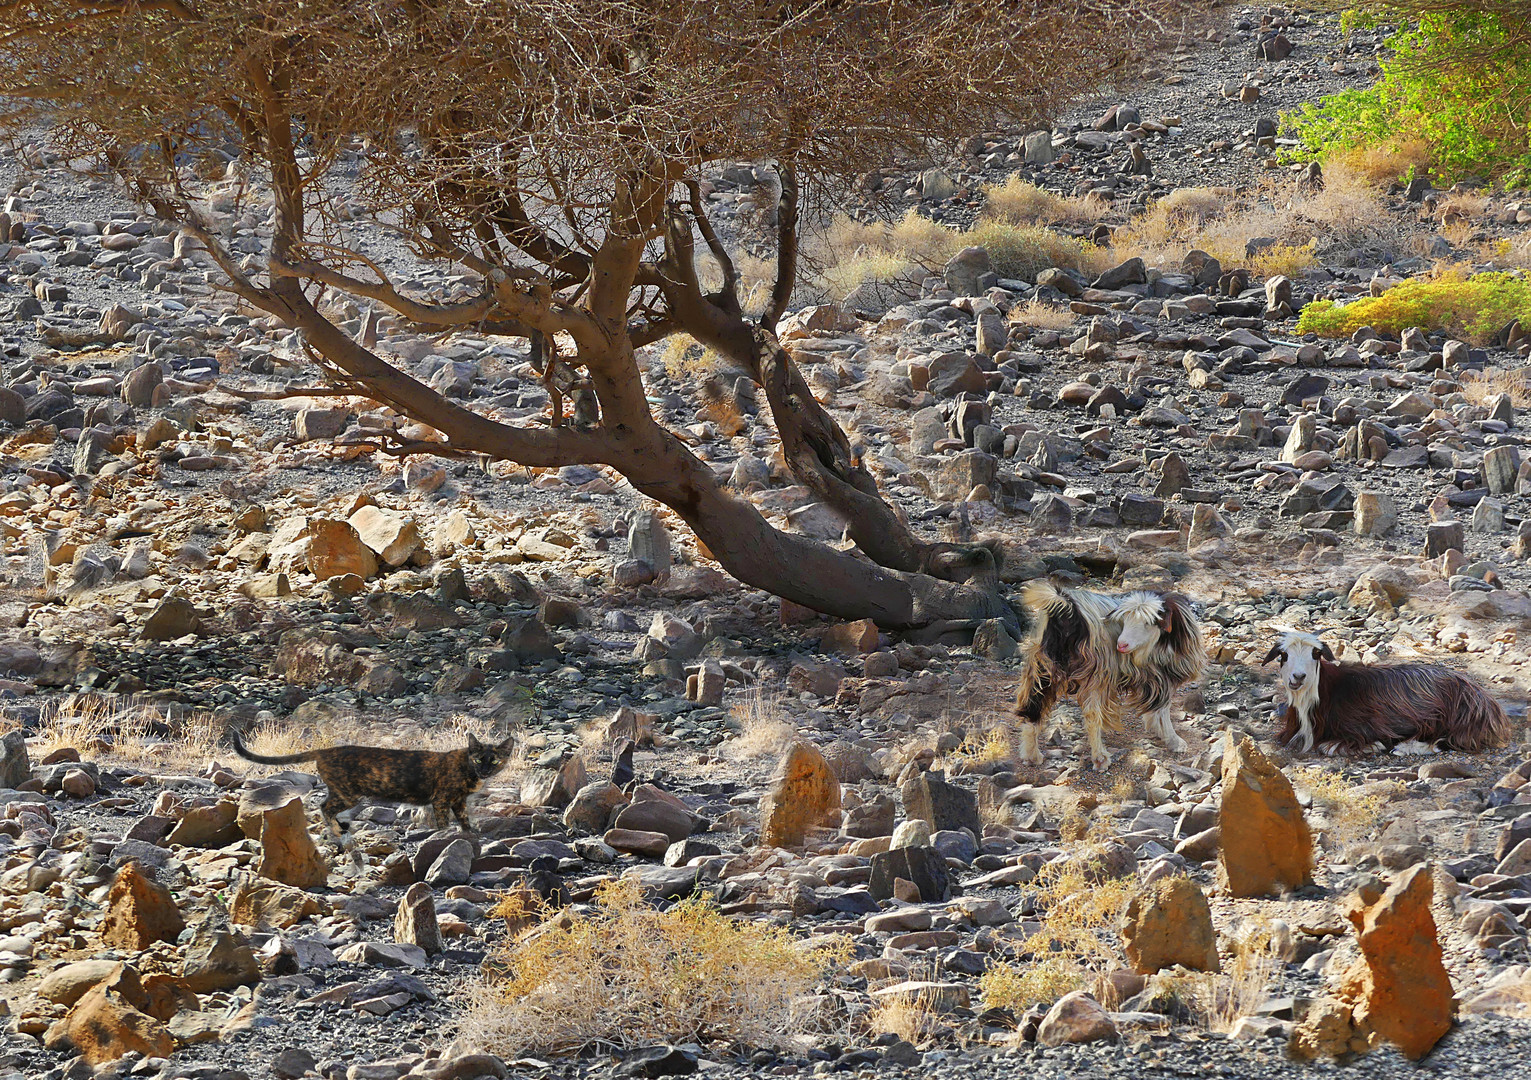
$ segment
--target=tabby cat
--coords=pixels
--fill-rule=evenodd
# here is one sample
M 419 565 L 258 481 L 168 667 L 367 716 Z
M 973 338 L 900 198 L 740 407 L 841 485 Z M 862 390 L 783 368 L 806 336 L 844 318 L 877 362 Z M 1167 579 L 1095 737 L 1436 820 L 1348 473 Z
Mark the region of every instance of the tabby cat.
M 465 813 L 467 799 L 482 783 L 500 769 L 511 756 L 514 736 L 498 744 L 483 744 L 470 733 L 466 749 L 447 751 L 409 750 L 361 746 L 338 746 L 279 756 L 256 754 L 245 747 L 236 732 L 230 732 L 236 752 L 247 760 L 265 765 L 282 765 L 313 761 L 318 775 L 329 790 L 320 810 L 330 828 L 342 834 L 348 826 L 338 821 L 338 815 L 356 805 L 363 798 L 432 806 L 439 827 L 445 826 L 449 812 L 466 831 L 473 831 Z

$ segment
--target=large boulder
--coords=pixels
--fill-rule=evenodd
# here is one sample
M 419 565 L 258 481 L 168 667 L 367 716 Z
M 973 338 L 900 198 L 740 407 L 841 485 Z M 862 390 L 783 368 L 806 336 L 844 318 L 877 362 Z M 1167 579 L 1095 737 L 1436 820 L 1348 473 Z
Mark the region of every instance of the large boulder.
M 0 790 L 17 788 L 23 783 L 31 779 L 31 765 L 24 734 L 19 730 L 11 730 L 0 736 Z
M 308 521 L 307 568 L 320 581 L 349 574 L 353 574 L 363 579 L 373 576 L 378 571 L 378 559 L 349 522 L 317 518 Z
M 1219 960 L 1209 904 L 1200 887 L 1187 876 L 1176 874 L 1159 879 L 1134 896 L 1125 910 L 1121 928 L 1121 936 L 1128 963 L 1135 972 L 1147 975 L 1177 965 L 1200 971 L 1215 972 L 1219 970 Z
M 900 794 L 903 800 L 906 818 L 928 821 L 934 831 L 969 829 L 976 838 L 984 834 L 974 793 L 946 781 L 941 773 L 926 771 L 901 784 Z
M 1053 1047 L 1068 1043 L 1086 1043 L 1100 1041 L 1116 1041 L 1118 1031 L 1108 1012 L 1086 991 L 1076 990 L 1061 997 L 1045 1015 L 1037 1028 L 1037 1040 L 1041 1045 Z
M 1397 1046 L 1412 1061 L 1425 1056 L 1452 1027 L 1454 1014 L 1453 987 L 1443 963 L 1443 954 L 1431 908 L 1433 881 L 1431 867 L 1421 862 L 1403 873 L 1384 891 L 1364 889 L 1347 903 L 1344 912 L 1356 929 L 1363 958 L 1348 971 L 1338 996 L 1352 1004 L 1356 1028 L 1370 1031 Z
M 383 563 L 393 567 L 401 567 L 424 545 L 414 518 L 373 505 L 359 507 L 347 520 L 361 540 Z
M 259 813 L 259 825 L 256 837 L 261 844 L 261 855 L 255 871 L 260 877 L 304 889 L 321 887 L 327 882 L 329 866 L 308 832 L 305 811 L 301 799 L 294 794 L 282 802 Z
M 832 768 L 819 750 L 810 744 L 798 740 L 789 747 L 778 769 L 770 789 L 760 803 L 761 843 L 770 847 L 794 847 L 802 845 L 808 829 L 823 823 L 826 813 L 840 807 L 840 786 Z
M 1219 817 L 1221 866 L 1230 894 L 1241 897 L 1266 896 L 1296 889 L 1312 882 L 1313 845 L 1311 832 L 1288 778 L 1263 755 L 1247 734 L 1228 747 L 1223 760 L 1221 809 Z
M 174 941 L 185 928 L 185 922 L 172 896 L 166 888 L 143 873 L 136 862 L 128 862 L 119 869 L 108 895 L 100 931 L 102 945 L 132 951 L 141 951 L 157 941 Z
M 175 1050 L 176 1042 L 160 1021 L 148 1013 L 149 998 L 136 971 L 125 964 L 118 964 L 110 975 L 82 996 L 62 1021 L 50 1029 L 46 1041 L 51 1049 L 70 1045 L 89 1065 L 96 1066 L 117 1060 L 129 1053 L 137 1053 L 143 1058 L 166 1058 Z
M 182 982 L 187 989 L 195 993 L 208 993 L 258 982 L 262 974 L 253 949 L 244 935 L 232 930 L 219 919 L 208 919 L 196 926 L 191 942 L 183 948 Z

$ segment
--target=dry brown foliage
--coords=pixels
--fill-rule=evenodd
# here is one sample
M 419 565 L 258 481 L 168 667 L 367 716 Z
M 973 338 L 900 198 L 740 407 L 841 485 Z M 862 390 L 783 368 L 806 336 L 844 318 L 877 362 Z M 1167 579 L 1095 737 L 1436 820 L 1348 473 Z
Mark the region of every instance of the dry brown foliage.
M 1099 81 L 1125 79 L 1199 7 L 1186 0 L 1095 0 L 1082 6 L 957 0 L 934 7 L 888 0 L 739 4 L 730 0 L 436 0 L 139 0 L 0 0 L 0 66 L 7 74 L 0 120 L 46 123 L 67 155 L 112 167 L 144 202 L 204 243 L 224 289 L 296 330 L 330 382 L 444 433 L 444 443 L 378 435 L 371 448 L 385 454 L 485 455 L 537 468 L 579 463 L 612 465 L 642 493 L 677 510 L 721 565 L 740 580 L 833 615 L 897 627 L 1005 615 L 990 559 L 979 548 L 919 539 L 884 500 L 837 421 L 819 405 L 774 333 L 799 283 L 800 218 L 876 166 L 927 163 L 981 130 L 1036 122 L 1056 103 Z M 760 383 L 793 477 L 845 518 L 864 558 L 774 528 L 651 414 L 636 350 L 685 332 Z M 330 290 L 387 308 L 422 332 L 476 331 L 526 337 L 555 397 L 546 422 L 502 423 L 436 393 L 354 339 L 316 296 Z M 758 262 L 742 269 L 713 227 L 701 185 L 711 170 L 728 161 L 761 162 L 781 191 L 772 211 L 774 265 L 767 287 Z M 357 222 L 371 221 L 402 236 L 422 258 L 451 268 L 454 285 L 408 290 L 355 242 Z M 237 259 L 226 243 L 245 212 L 272 223 L 262 250 Z M 594 395 L 595 407 L 564 416 L 576 383 Z M 1024 266 L 1035 249 L 1017 243 L 1013 263 Z

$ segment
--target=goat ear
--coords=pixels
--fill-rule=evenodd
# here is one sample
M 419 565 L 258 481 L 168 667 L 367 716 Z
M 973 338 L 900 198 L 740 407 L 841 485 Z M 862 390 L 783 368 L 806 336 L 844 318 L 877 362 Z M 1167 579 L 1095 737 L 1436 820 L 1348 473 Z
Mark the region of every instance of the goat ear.
M 1337 662 L 1334 654 L 1327 643 L 1320 642 L 1319 648 L 1316 652 L 1316 658 L 1320 658 L 1333 663 Z
M 1269 664 L 1281 653 L 1281 645 L 1279 642 L 1274 645 L 1265 657 L 1261 664 Z

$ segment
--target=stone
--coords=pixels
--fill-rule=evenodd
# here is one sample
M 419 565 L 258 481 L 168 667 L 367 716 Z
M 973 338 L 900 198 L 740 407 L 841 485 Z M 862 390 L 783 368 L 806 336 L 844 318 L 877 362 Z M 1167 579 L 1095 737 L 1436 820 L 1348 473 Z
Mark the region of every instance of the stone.
M 994 660 L 1004 660 L 1015 656 L 1019 651 L 1019 645 L 1002 619 L 988 619 L 980 622 L 974 632 L 972 650 L 975 655 Z
M 675 798 L 649 785 L 642 785 L 634 791 L 634 800 L 617 812 L 611 822 L 613 828 L 641 832 L 658 833 L 667 838 L 667 843 L 679 842 L 690 836 L 697 826 L 696 816 Z
M 606 844 L 617 851 L 640 855 L 646 858 L 658 859 L 663 857 L 674 843 L 666 833 L 656 831 L 616 827 L 607 831 L 602 838 Z
M 1470 528 L 1474 533 L 1494 535 L 1503 531 L 1505 527 L 1505 504 L 1500 500 L 1486 497 L 1480 500 L 1474 508 L 1470 521 Z
M 614 814 L 630 801 L 619 786 L 611 781 L 600 781 L 582 786 L 564 810 L 562 820 L 565 827 L 591 834 L 598 834 L 605 831 Z
M 916 1009 L 923 1013 L 947 1013 L 959 1009 L 968 1009 L 971 1004 L 971 994 L 968 985 L 957 982 L 916 981 L 901 982 L 872 991 L 872 999 L 880 1005 L 901 1005 Z
M 1187 540 L 1188 546 L 1193 549 L 1203 543 L 1221 538 L 1230 534 L 1232 530 L 1227 522 L 1217 511 L 1213 505 L 1206 503 L 1198 503 L 1193 506 L 1192 521 Z
M 616 1076 L 644 1078 L 655 1080 L 660 1077 L 692 1074 L 697 1072 L 699 1067 L 699 1057 L 697 1053 L 680 1047 L 668 1045 L 657 1045 L 638 1048 L 628 1053 L 616 1071 Z
M 168 1058 L 175 1048 L 176 1042 L 160 1020 L 148 1013 L 149 999 L 137 972 L 126 964 L 117 964 L 111 975 L 82 996 L 56 1028 L 60 1043 L 70 1045 L 89 1065 L 97 1066 L 116 1061 L 131 1052 L 146 1058 Z
M 587 784 L 587 772 L 582 756 L 576 753 L 569 755 L 553 767 L 536 768 L 522 785 L 522 800 L 526 805 L 542 807 L 562 808 L 568 806 L 576 796 Z
M 1177 965 L 1199 971 L 1216 972 L 1220 970 L 1216 941 L 1208 901 L 1199 886 L 1187 876 L 1176 874 L 1160 879 L 1134 896 L 1125 910 L 1121 927 L 1122 944 L 1132 971 L 1146 975 Z
M 882 851 L 872 855 L 868 888 L 873 898 L 882 901 L 895 898 L 900 882 L 913 886 L 913 897 L 920 902 L 937 903 L 948 899 L 950 878 L 944 857 L 934 847 L 909 847 Z
M 1385 537 L 1397 526 L 1398 512 L 1392 496 L 1373 490 L 1365 489 L 1358 493 L 1355 500 L 1353 524 L 1357 535 L 1375 538 Z
M 978 315 L 976 322 L 975 352 L 991 357 L 1008 346 L 1008 327 L 1001 315 L 992 310 Z
M 1048 164 L 1057 159 L 1057 153 L 1053 146 L 1051 130 L 1043 130 L 1033 131 L 1025 136 L 1023 146 L 1024 161 L 1028 164 Z
M 979 813 L 975 795 L 967 789 L 947 782 L 941 773 L 926 771 L 903 783 L 900 790 L 907 818 L 926 820 L 935 831 L 968 829 L 976 836 L 983 836 L 983 825 Z
M 1294 464 L 1299 457 L 1313 449 L 1317 430 L 1316 417 L 1310 413 L 1302 413 L 1295 418 L 1281 455 L 1281 461 Z
M 231 923 L 257 928 L 281 930 L 289 928 L 321 911 L 321 907 L 317 899 L 303 890 L 247 874 L 241 876 L 236 884 L 229 906 Z
M 233 799 L 224 798 L 213 804 L 193 807 L 187 810 L 165 838 L 166 845 L 207 848 L 219 848 L 238 841 L 241 833 L 236 823 L 237 804 Z
M 1184 461 L 1177 453 L 1171 452 L 1163 457 L 1160 462 L 1161 478 L 1153 493 L 1154 497 L 1162 499 L 1170 497 L 1190 486 L 1191 479 L 1189 470 Z
M 415 519 L 406 515 L 372 505 L 366 505 L 359 508 L 349 517 L 348 522 L 364 543 L 382 563 L 392 567 L 402 566 L 424 547 Z
M 1517 475 L 1520 467 L 1519 453 L 1514 445 L 1504 445 L 1491 448 L 1484 453 L 1483 468 L 1486 486 L 1491 494 L 1509 494 L 1515 492 Z
M 351 412 L 344 408 L 318 408 L 311 407 L 298 410 L 294 418 L 295 435 L 298 442 L 333 439 L 344 432 L 351 418 Z
M 661 611 L 655 614 L 647 633 L 648 637 L 661 643 L 665 648 L 667 657 L 683 662 L 694 659 L 699 655 L 704 643 L 687 622 L 667 612 Z
M 294 793 L 283 803 L 260 813 L 258 831 L 254 838 L 260 842 L 260 857 L 255 870 L 261 877 L 300 888 L 318 888 L 327 882 L 329 866 L 308 832 L 306 816 L 301 798 Z
M 44 977 L 37 987 L 36 994 L 44 1000 L 68 1007 L 74 1005 L 84 994 L 110 977 L 118 965 L 118 961 L 93 959 L 72 962 L 57 968 Z
M 1460 520 L 1448 520 L 1431 522 L 1426 525 L 1426 542 L 1424 552 L 1426 558 L 1438 558 L 1450 550 L 1462 551 L 1465 547 L 1465 528 Z
M 318 1073 L 318 1061 L 312 1052 L 302 1047 L 287 1047 L 279 1052 L 271 1059 L 270 1068 L 274 1076 L 281 1080 L 298 1080 L 311 1072 Z
M 348 522 L 328 519 L 316 518 L 309 521 L 306 560 L 309 571 L 320 581 L 351 574 L 366 579 L 376 574 L 378 567 L 377 557 Z
M 407 889 L 399 904 L 394 921 L 393 933 L 395 942 L 418 947 L 428 955 L 435 955 L 443 951 L 442 937 L 431 887 L 423 882 L 416 882 Z
M 1455 1010 L 1452 985 L 1443 962 L 1443 955 L 1431 909 L 1433 877 L 1431 866 L 1422 862 L 1405 871 L 1382 893 L 1375 885 L 1361 890 L 1342 909 L 1356 930 L 1363 957 L 1346 975 L 1338 995 L 1352 1005 L 1356 1028 L 1370 1031 L 1397 1046 L 1411 1060 L 1420 1060 L 1451 1029 Z
M 768 790 L 760 802 L 761 845 L 778 847 L 796 847 L 803 844 L 808 830 L 823 823 L 827 814 L 841 806 L 840 784 L 824 755 L 811 743 L 796 741 L 787 749 Z
M 669 574 L 672 561 L 672 550 L 670 537 L 667 529 L 657 512 L 650 510 L 639 510 L 634 516 L 628 531 L 629 558 L 645 561 L 661 577 Z
M 0 790 L 15 789 L 32 779 L 31 765 L 23 731 L 13 729 L 0 736 Z
M 152 406 L 156 389 L 164 382 L 164 372 L 159 364 L 151 361 L 135 368 L 126 375 L 120 388 L 120 399 L 128 405 L 140 408 Z
M 819 649 L 824 653 L 851 657 L 860 656 L 877 651 L 881 639 L 877 626 L 870 618 L 853 622 L 836 624 L 828 628 L 819 640 Z
M 894 830 L 889 845 L 889 850 L 903 848 L 931 846 L 932 830 L 929 822 L 919 818 L 911 818 L 899 824 Z
M 161 601 L 145 620 L 141 633 L 146 640 L 157 641 L 166 641 L 201 632 L 202 620 L 194 604 L 185 598 L 172 596 Z
M 1221 871 L 1231 895 L 1241 897 L 1266 896 L 1299 888 L 1312 882 L 1313 844 L 1311 832 L 1288 778 L 1264 756 L 1251 738 L 1244 734 L 1236 742 L 1231 739 L 1224 754 L 1221 784 L 1222 798 L 1219 816 Z
M 1122 262 L 1100 274 L 1093 283 L 1093 288 L 1105 290 L 1115 290 L 1127 285 L 1144 284 L 1147 280 L 1146 266 L 1142 258 L 1134 257 Z
M 1117 1027 L 1107 1012 L 1091 994 L 1081 989 L 1064 995 L 1051 1007 L 1037 1027 L 1037 1042 L 1045 1046 L 1054 1047 L 1067 1043 L 1087 1043 L 1101 1041 L 1115 1041 L 1118 1037 Z
M 957 296 L 977 296 L 983 292 L 981 281 L 984 275 L 991 273 L 993 269 L 989 253 L 982 246 L 969 246 L 960 250 L 947 261 L 943 268 L 943 277 L 946 284 Z M 927 198 L 931 196 L 927 188 Z
M 182 982 L 186 989 L 198 994 L 210 993 L 243 985 L 252 985 L 260 981 L 262 973 L 253 948 L 245 936 L 221 924 L 221 920 L 208 918 L 194 928 L 192 940 L 182 947 Z
M 429 863 L 421 877 L 429 885 L 441 888 L 467 884 L 471 875 L 473 862 L 476 857 L 477 849 L 471 840 L 459 836 L 446 843 Z
M 949 352 L 935 357 L 929 365 L 927 387 L 931 393 L 941 398 L 952 398 L 964 393 L 983 394 L 987 392 L 987 376 L 969 355 L 959 352 Z
M 159 941 L 174 942 L 185 927 L 185 922 L 172 896 L 166 888 L 144 874 L 136 862 L 128 862 L 119 869 L 107 898 L 100 928 L 101 941 L 106 946 L 132 951 L 140 951 Z

